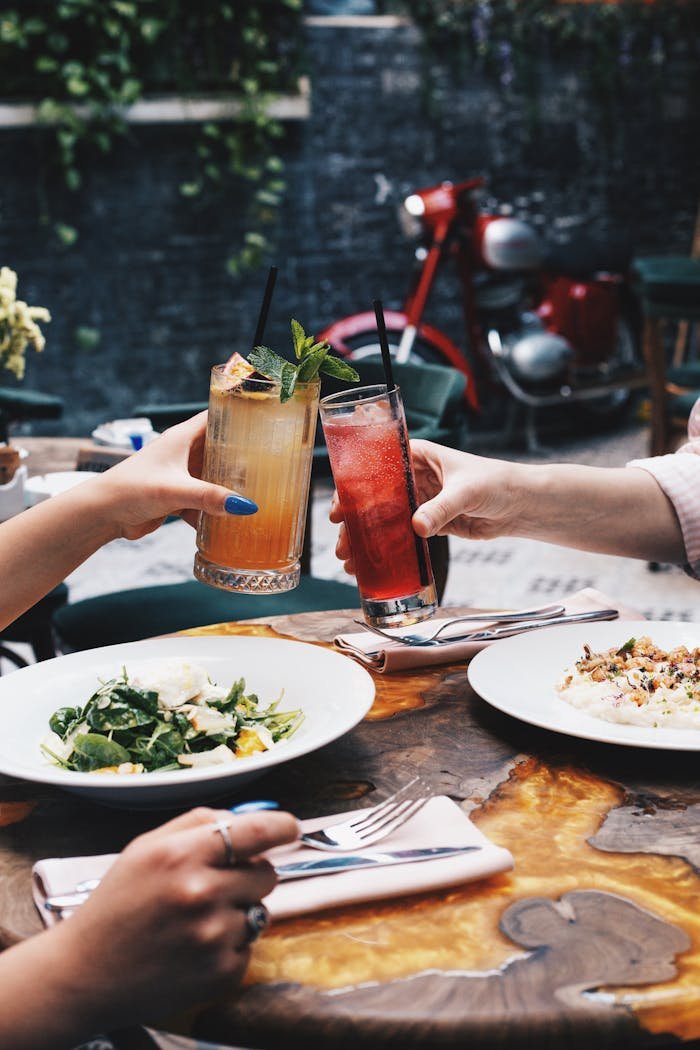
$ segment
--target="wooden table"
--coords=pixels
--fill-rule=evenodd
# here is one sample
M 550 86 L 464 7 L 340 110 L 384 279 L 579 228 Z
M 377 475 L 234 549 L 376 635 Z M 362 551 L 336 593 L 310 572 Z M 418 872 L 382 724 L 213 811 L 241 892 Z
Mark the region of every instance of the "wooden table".
M 112 447 L 96 445 L 90 438 L 72 437 L 19 437 L 13 444 L 27 451 L 28 455 L 26 461 L 29 476 L 64 471 L 73 471 L 77 469 L 101 471 L 121 460 L 130 453 Z
M 350 734 L 321 750 L 277 769 L 252 784 L 246 797 L 276 797 L 303 817 L 374 803 L 419 771 L 440 791 L 459 801 L 490 839 L 512 851 L 515 871 L 447 892 L 348 908 L 278 923 L 255 947 L 246 988 L 228 1001 L 199 1011 L 191 1028 L 201 1036 L 252 1048 L 436 1047 L 618 1047 L 667 1046 L 700 1038 L 700 788 L 697 753 L 655 752 L 582 741 L 527 726 L 492 709 L 469 689 L 464 664 L 377 678 L 377 700 L 367 719 Z M 115 850 L 158 816 L 111 811 L 53 790 L 4 778 L 0 783 L 0 938 L 5 946 L 40 929 L 28 889 L 31 863 L 39 856 Z M 329 639 L 350 623 L 349 613 L 305 614 L 268 621 L 278 633 L 306 640 Z M 190 633 L 272 633 L 271 628 L 232 624 Z

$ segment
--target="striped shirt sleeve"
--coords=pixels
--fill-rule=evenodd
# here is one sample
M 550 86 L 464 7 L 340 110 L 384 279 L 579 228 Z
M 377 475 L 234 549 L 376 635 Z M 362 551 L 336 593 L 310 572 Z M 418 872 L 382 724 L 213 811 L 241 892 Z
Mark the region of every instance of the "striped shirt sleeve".
M 686 553 L 686 572 L 700 580 L 700 398 L 690 414 L 688 429 L 688 442 L 672 454 L 630 461 L 626 466 L 641 468 L 651 473 L 673 505 L 681 527 Z

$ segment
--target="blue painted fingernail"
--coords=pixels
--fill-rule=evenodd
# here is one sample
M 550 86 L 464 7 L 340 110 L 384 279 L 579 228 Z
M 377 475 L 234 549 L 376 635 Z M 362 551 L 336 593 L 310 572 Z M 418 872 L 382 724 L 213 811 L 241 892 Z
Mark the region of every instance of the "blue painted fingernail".
M 254 800 L 237 804 L 231 807 L 229 811 L 235 814 L 239 814 L 263 810 L 278 810 L 280 805 L 276 802 L 271 800 Z
M 233 515 L 242 515 L 240 516 L 252 515 L 258 511 L 258 507 L 255 502 L 245 497 L 238 494 L 234 494 L 227 497 L 224 504 L 226 512 Z

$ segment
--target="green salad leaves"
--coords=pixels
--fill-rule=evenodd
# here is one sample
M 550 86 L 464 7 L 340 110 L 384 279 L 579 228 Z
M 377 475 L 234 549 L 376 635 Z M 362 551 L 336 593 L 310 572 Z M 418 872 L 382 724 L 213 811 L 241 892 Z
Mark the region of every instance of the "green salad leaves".
M 120 676 L 103 683 L 82 707 L 61 707 L 49 719 L 50 729 L 60 740 L 42 744 L 42 751 L 55 763 L 68 770 L 82 772 L 126 767 L 121 772 L 145 772 L 182 769 L 188 766 L 212 765 L 264 751 L 295 732 L 304 718 L 302 711 L 277 711 L 280 699 L 262 708 L 256 694 L 245 692 L 245 679 L 238 679 L 227 691 L 214 686 L 176 706 L 164 704 L 157 690 L 138 688 L 131 683 L 125 667 Z M 221 752 L 214 756 L 204 754 L 223 747 L 231 753 Z
M 292 397 L 297 382 L 308 382 L 314 379 L 320 372 L 348 382 L 359 382 L 360 377 L 356 370 L 343 360 L 330 354 L 331 346 L 326 342 L 317 342 L 313 336 L 307 336 L 301 324 L 297 320 L 291 319 L 291 328 L 296 364 L 292 363 L 265 346 L 256 346 L 248 356 L 248 361 L 261 375 L 280 382 L 280 399 L 283 403 Z

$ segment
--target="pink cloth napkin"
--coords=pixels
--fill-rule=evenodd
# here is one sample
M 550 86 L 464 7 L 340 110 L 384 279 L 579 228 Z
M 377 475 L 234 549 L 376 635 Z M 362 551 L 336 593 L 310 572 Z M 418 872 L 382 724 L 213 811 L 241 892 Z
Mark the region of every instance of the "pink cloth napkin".
M 457 662 L 469 659 L 482 649 L 495 643 L 491 641 L 470 641 L 442 642 L 439 646 L 411 647 L 398 642 L 384 641 L 378 636 L 368 631 L 339 635 L 334 640 L 335 647 L 340 651 L 355 658 L 366 666 L 381 673 L 402 671 L 435 665 Z M 639 612 L 592 588 L 585 588 L 565 598 L 551 598 L 551 604 L 564 604 L 566 613 L 582 612 L 595 609 L 612 608 L 619 610 L 619 619 L 643 619 Z M 407 628 L 397 629 L 392 633 L 432 634 L 450 616 L 435 618 Z M 470 624 L 460 623 L 446 629 L 441 638 L 464 634 L 468 631 L 485 629 L 497 619 Z
M 486 877 L 513 868 L 513 859 L 509 851 L 492 843 L 470 820 L 461 807 L 446 796 L 435 796 L 404 825 L 369 849 L 379 851 L 414 849 L 424 847 L 473 845 L 480 847 L 477 851 L 459 856 L 379 868 L 370 871 L 360 870 L 279 883 L 265 901 L 273 917 L 282 918 L 343 905 L 437 890 Z M 274 863 L 290 863 L 297 860 L 315 860 L 325 855 L 315 848 L 293 845 L 272 850 L 268 855 Z M 348 813 L 302 822 L 303 831 L 314 831 L 347 818 Z
M 368 870 L 358 870 L 279 883 L 265 901 L 272 917 L 278 919 L 315 912 L 334 907 L 443 889 L 509 870 L 513 867 L 513 859 L 509 851 L 492 843 L 470 820 L 466 813 L 447 796 L 435 796 L 407 823 L 371 848 L 378 851 L 411 849 L 424 847 L 474 845 L 478 850 L 458 856 Z M 78 882 L 103 876 L 118 855 L 104 855 L 45 859 L 34 864 L 32 884 L 33 897 L 42 920 L 48 927 L 69 913 L 50 912 L 43 906 L 47 896 L 73 892 Z M 292 844 L 269 851 L 268 858 L 277 864 L 320 859 L 325 854 L 313 848 Z M 350 814 L 344 813 L 301 822 L 303 831 L 313 831 L 347 818 Z M 358 810 L 352 813 L 358 816 L 364 811 Z

